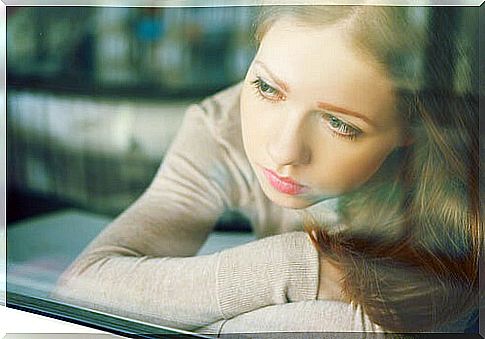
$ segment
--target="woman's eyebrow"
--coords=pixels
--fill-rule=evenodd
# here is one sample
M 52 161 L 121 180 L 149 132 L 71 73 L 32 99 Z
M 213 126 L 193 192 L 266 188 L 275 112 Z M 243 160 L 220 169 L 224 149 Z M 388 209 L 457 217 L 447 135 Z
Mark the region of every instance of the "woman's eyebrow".
M 367 123 L 372 126 L 376 127 L 378 125 L 363 114 L 347 109 L 324 102 L 317 102 L 318 107 L 327 110 L 347 115 L 353 116 L 359 118 Z M 279 86 L 287 93 L 290 91 L 289 86 L 287 83 L 276 76 L 274 74 L 263 62 L 259 60 L 254 60 L 254 64 L 262 68 L 265 72 L 269 74 L 276 83 Z
M 357 117 L 364 121 L 370 125 L 375 126 L 377 126 L 373 121 L 364 115 L 360 113 L 340 107 L 333 105 L 329 103 L 321 102 L 317 102 L 317 106 L 320 108 L 331 111 L 336 112 L 343 114 Z
M 289 88 L 288 84 L 284 81 L 275 76 L 273 72 L 271 72 L 267 66 L 262 62 L 259 60 L 255 60 L 254 63 L 255 64 L 264 69 L 265 72 L 269 74 L 276 83 L 279 86 L 286 92 L 288 93 L 289 92 Z

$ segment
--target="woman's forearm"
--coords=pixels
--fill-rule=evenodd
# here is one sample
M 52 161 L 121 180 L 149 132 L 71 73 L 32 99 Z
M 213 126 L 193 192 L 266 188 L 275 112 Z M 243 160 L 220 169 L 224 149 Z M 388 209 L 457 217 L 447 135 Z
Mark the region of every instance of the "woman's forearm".
M 224 319 L 228 319 L 241 314 L 271 305 L 316 299 L 318 275 L 318 255 L 304 232 L 293 232 L 260 240 L 211 255 L 185 258 L 136 256 L 122 249 L 103 247 L 97 248 L 82 256 L 63 276 L 55 293 L 55 297 L 66 301 L 161 325 L 191 330 Z
M 308 337 L 311 332 L 327 332 L 326 337 L 332 337 L 332 331 L 337 338 L 343 336 L 338 332 L 382 332 L 381 328 L 370 321 L 362 312 L 361 308 L 344 302 L 325 300 L 313 300 L 269 306 L 245 313 L 228 320 L 222 320 L 200 328 L 196 329 L 197 333 L 212 334 L 251 333 L 265 333 L 261 336 L 247 335 L 252 338 L 279 338 L 283 331 L 288 338 L 292 333 L 302 333 L 294 336 L 300 338 Z

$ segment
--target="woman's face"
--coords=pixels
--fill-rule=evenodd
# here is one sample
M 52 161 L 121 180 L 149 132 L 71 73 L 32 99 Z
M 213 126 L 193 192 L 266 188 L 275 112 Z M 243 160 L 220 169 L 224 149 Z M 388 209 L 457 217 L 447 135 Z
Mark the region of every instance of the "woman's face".
M 395 99 L 392 86 L 384 71 L 373 64 L 371 59 L 352 47 L 340 29 L 336 27 L 321 28 L 308 26 L 292 20 L 280 20 L 273 24 L 264 37 L 245 79 L 241 96 L 242 129 L 245 151 L 265 194 L 275 203 L 289 208 L 305 208 L 319 201 L 351 191 L 368 180 L 379 168 L 390 152 L 402 143 L 399 115 L 394 110 Z

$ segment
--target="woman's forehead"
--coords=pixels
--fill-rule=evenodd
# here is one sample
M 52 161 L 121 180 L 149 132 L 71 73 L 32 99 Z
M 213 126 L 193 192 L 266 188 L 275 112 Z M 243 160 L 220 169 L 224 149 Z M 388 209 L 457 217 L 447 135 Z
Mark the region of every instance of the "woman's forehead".
M 306 25 L 294 20 L 279 20 L 268 30 L 262 41 L 253 65 L 254 71 L 268 73 L 284 82 L 289 92 L 295 96 L 299 95 L 309 100 L 326 102 L 339 106 L 344 106 L 349 109 L 382 119 L 382 112 L 394 112 L 394 91 L 391 80 L 382 69 L 375 67 L 375 63 L 357 49 L 352 46 L 341 27 L 333 26 L 322 27 Z
M 293 68 L 299 69 L 299 73 L 309 71 L 307 75 L 314 74 L 313 78 L 317 79 L 321 72 L 328 72 L 324 75 L 334 74 L 343 76 L 347 73 L 352 73 L 383 82 L 389 82 L 387 74 L 383 68 L 377 67 L 377 61 L 368 55 L 361 52 L 352 42 L 344 28 L 336 26 L 310 26 L 294 20 L 280 20 L 273 25 L 264 36 L 257 54 L 257 59 L 264 59 L 278 67 L 283 65 L 290 74 Z

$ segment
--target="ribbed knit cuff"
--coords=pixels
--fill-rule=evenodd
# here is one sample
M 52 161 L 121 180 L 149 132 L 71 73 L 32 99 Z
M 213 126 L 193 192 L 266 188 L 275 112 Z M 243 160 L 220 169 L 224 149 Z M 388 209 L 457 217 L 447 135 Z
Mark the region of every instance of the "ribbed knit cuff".
M 315 300 L 317 295 L 319 262 L 318 253 L 305 232 L 292 232 L 263 239 L 219 253 L 217 272 L 217 296 L 221 314 L 226 320 L 237 315 L 263 307 L 271 305 L 309 300 Z

